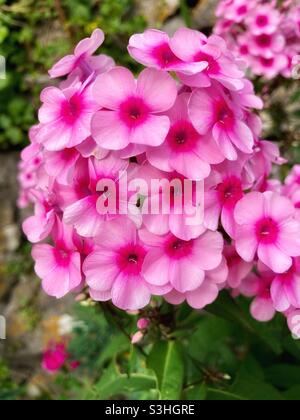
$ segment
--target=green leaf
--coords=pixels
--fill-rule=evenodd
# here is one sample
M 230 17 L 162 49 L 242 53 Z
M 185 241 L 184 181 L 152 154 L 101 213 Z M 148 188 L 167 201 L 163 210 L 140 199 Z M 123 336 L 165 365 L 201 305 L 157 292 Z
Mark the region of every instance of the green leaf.
M 293 387 L 284 393 L 284 396 L 286 400 L 300 401 L 300 385 Z
M 295 386 L 300 386 L 300 367 L 291 365 L 281 364 L 283 365 L 279 365 L 273 366 L 269 368 L 265 371 L 267 381 L 275 386 L 280 388 L 287 389 L 291 388 Z
M 202 384 L 192 385 L 187 388 L 184 392 L 183 399 L 193 401 L 198 400 L 202 401 L 206 400 L 207 394 L 207 388 L 205 383 Z
M 178 343 L 175 341 L 161 341 L 156 343 L 155 343 L 148 358 L 148 367 L 154 371 L 157 377 L 158 385 L 162 401 L 163 400 L 176 400 L 180 399 L 182 389 L 184 373 L 184 364 L 182 355 Z
M 240 397 L 240 399 L 247 400 L 257 400 L 261 401 L 266 400 L 284 400 L 284 396 L 271 385 L 249 374 L 247 370 L 242 367 L 239 372 L 233 385 L 229 388 L 229 392 Z
M 103 350 L 99 358 L 98 362 L 98 366 L 102 366 L 104 363 L 113 358 L 117 355 L 125 351 L 130 348 L 130 343 L 126 336 L 122 334 L 120 334 L 113 337 Z
M 122 396 L 126 397 L 128 393 L 129 394 L 149 390 L 156 389 L 156 380 L 155 376 L 148 373 L 136 373 L 129 376 L 119 372 L 114 361 L 105 371 L 100 380 L 95 386 L 89 394 L 86 399 L 101 400 L 106 400 L 118 396 Z

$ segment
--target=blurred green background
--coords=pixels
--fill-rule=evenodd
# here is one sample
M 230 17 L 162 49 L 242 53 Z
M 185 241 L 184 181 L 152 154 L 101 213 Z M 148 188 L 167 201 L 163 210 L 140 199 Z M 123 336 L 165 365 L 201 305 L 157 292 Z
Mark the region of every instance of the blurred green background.
M 9 320 L 8 341 L 0 343 L 0 399 L 85 399 L 130 398 L 151 399 L 159 396 L 186 399 L 300 399 L 300 343 L 292 340 L 283 318 L 279 316 L 269 325 L 260 324 L 250 319 L 247 300 L 234 302 L 225 294 L 209 309 L 210 315 L 200 315 L 186 306 L 176 309 L 164 304 L 161 308 L 159 301 L 144 314 L 151 318 L 153 327 L 139 347 L 130 345 L 130 336 L 137 331 L 136 317 L 119 312 L 115 313 L 113 308 L 96 306 L 85 297 L 74 306 L 73 298 L 56 301 L 45 296 L 40 289 L 40 283 L 33 274 L 29 247 L 20 231 L 20 223 L 24 215 L 16 209 L 17 185 L 16 177 L 19 152 L 28 142 L 28 129 L 36 120 L 40 90 L 50 83 L 47 72 L 54 62 L 72 50 L 77 42 L 99 26 L 106 32 L 106 39 L 102 52 L 109 54 L 120 64 L 128 66 L 135 72 L 140 67 L 129 58 L 126 49 L 129 37 L 134 33 L 143 31 L 147 27 L 157 27 L 172 33 L 179 27 L 185 25 L 210 33 L 214 22 L 214 9 L 218 0 L 26 0 L 8 1 L 0 0 L 0 54 L 5 57 L 7 64 L 6 78 L 0 82 L 0 314 L 5 313 Z M 261 115 L 264 122 L 265 138 L 277 141 L 292 164 L 300 162 L 300 95 L 299 82 L 279 78 L 269 83 L 261 79 L 254 80 L 257 90 L 267 104 Z M 42 354 L 49 340 L 66 340 L 73 357 L 81 362 L 81 366 L 74 374 L 64 370 L 54 378 L 42 372 L 40 366 Z M 282 169 L 282 176 L 288 170 L 287 166 Z

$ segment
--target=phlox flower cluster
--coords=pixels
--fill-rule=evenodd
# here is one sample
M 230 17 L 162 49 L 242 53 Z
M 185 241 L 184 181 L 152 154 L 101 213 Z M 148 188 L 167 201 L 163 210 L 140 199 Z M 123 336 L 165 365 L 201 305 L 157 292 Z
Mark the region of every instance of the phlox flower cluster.
M 252 314 L 260 320 L 270 319 L 271 310 L 285 312 L 300 307 L 299 268 L 300 247 L 299 188 L 300 170 L 295 168 L 284 187 L 269 179 L 273 164 L 278 165 L 284 162 L 276 145 L 261 139 L 262 123 L 254 110 L 263 109 L 263 102 L 256 96 L 251 82 L 245 78 L 244 64 L 232 54 L 225 41 L 216 35 L 208 37 L 197 31 L 181 28 L 171 37 L 156 29 L 131 36 L 128 48 L 129 54 L 146 68 L 136 77 L 128 69 L 117 66 L 110 57 L 94 54 L 104 41 L 104 33 L 98 28 L 91 37 L 80 42 L 73 54 L 62 59 L 49 72 L 52 79 L 64 77 L 42 91 L 39 123 L 30 130 L 30 144 L 22 153 L 19 178 L 21 186 L 19 205 L 25 207 L 30 204 L 34 206 L 34 214 L 23 222 L 24 233 L 33 244 L 32 254 L 37 275 L 41 278 L 44 291 L 50 296 L 61 298 L 71 292 L 87 290 L 94 301 L 110 301 L 121 310 L 136 311 L 146 307 L 154 296 L 159 296 L 171 304 L 178 305 L 186 301 L 193 309 L 202 309 L 216 300 L 221 290 L 226 288 L 236 295 L 241 293 L 255 297 Z M 120 187 L 120 173 L 126 173 L 129 179 L 142 178 L 148 185 L 153 179 L 188 180 L 193 184 L 202 183 L 204 215 L 189 225 L 185 215 L 175 211 L 174 201 L 184 199 L 177 190 L 171 193 L 169 214 L 142 212 L 151 198 L 151 189 L 129 198 Z M 100 198 L 108 199 L 107 191 L 99 190 L 98 185 L 104 179 L 114 182 L 119 202 L 134 208 L 134 212 L 127 214 L 118 207 L 116 211 L 100 212 L 97 204 Z M 166 193 L 163 187 L 159 192 L 158 201 Z M 260 276 L 251 273 L 258 264 Z M 195 205 L 193 193 L 189 205 Z
M 254 75 L 263 76 L 269 80 L 279 75 L 288 78 L 299 76 L 296 72 L 300 62 L 300 6 L 298 0 L 286 0 L 282 3 L 275 0 L 221 0 L 216 12 L 218 19 L 214 30 L 215 34 L 224 37 L 233 51 L 247 62 Z

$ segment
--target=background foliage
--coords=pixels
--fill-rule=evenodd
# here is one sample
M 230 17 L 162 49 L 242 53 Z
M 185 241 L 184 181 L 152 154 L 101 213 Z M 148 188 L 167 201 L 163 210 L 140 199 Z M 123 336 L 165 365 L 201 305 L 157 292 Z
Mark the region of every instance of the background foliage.
M 95 399 L 124 398 L 128 399 L 269 400 L 300 399 L 300 342 L 293 340 L 287 330 L 284 319 L 280 316 L 268 324 L 259 324 L 249 316 L 248 302 L 242 299 L 235 302 L 225 292 L 221 298 L 204 313 L 199 313 L 185 306 L 175 308 L 165 304 L 161 307 L 159 300 L 143 314 L 150 318 L 152 326 L 142 342 L 135 346 L 131 344 L 131 337 L 137 330 L 137 317 L 117 311 L 109 305 L 96 306 L 87 300 L 75 306 L 74 313 L 80 322 L 75 329 L 69 347 L 70 354 L 82 364 L 76 372 L 62 372 L 56 379 L 56 392 L 45 391 L 39 398 L 48 399 Z M 20 149 L 27 143 L 27 130 L 35 122 L 40 90 L 48 83 L 47 71 L 56 60 L 73 49 L 75 43 L 92 32 L 96 27 L 100 27 L 108 34 L 103 51 L 114 57 L 118 63 L 129 66 L 136 72 L 139 68 L 125 52 L 129 36 L 133 33 L 142 31 L 147 25 L 147 19 L 137 13 L 134 0 L 26 0 L 10 1 L 0 0 L 0 54 L 7 59 L 7 78 L 0 81 L 0 150 Z M 280 142 L 285 155 L 294 163 L 300 162 L 300 99 L 299 82 L 277 79 L 269 84 L 259 78 L 255 83 L 266 104 L 266 109 L 262 115 L 265 125 L 265 137 Z M 26 380 L 16 381 L 10 372 L 9 363 L 0 359 L 0 399 L 19 399 L 25 396 Z M 194 26 L 189 5 L 194 5 L 198 2 L 182 0 L 176 13 L 187 23 Z M 19 275 L 25 270 L 17 266 Z

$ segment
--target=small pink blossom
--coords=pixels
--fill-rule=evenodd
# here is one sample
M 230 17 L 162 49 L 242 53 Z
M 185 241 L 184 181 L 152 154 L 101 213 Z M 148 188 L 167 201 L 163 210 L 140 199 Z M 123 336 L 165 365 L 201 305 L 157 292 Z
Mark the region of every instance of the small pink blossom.
M 259 260 L 276 273 L 280 274 L 288 271 L 291 267 L 293 262 L 292 257 L 300 256 L 300 242 L 299 233 L 300 225 L 295 218 L 295 209 L 290 200 L 275 193 L 271 192 L 260 193 L 256 192 L 252 192 L 244 197 L 236 206 L 234 215 L 236 223 L 236 242 L 237 252 L 246 262 L 252 262 L 257 254 Z
M 93 118 L 92 125 L 92 133 L 94 138 L 99 145 L 110 150 L 121 150 L 132 144 L 147 146 L 158 146 L 163 143 L 168 133 L 170 126 L 170 119 L 162 113 L 170 109 L 175 102 L 177 94 L 176 82 L 166 73 L 153 69 L 147 69 L 142 72 L 136 82 L 131 72 L 125 68 L 117 67 L 98 77 L 93 87 L 94 95 L 100 107 L 105 109 L 96 113 Z
M 69 353 L 67 351 L 65 344 L 61 343 L 62 344 L 58 343 L 59 344 L 52 345 L 44 352 L 42 362 L 42 369 L 51 374 L 55 374 L 65 366 L 69 357 Z
M 43 104 L 39 112 L 39 119 L 41 124 L 37 136 L 39 143 L 42 143 L 47 150 L 52 151 L 58 151 L 76 146 L 80 144 L 90 136 L 91 132 L 91 120 L 98 107 L 92 96 L 92 85 L 78 83 L 64 90 L 54 87 L 49 87 L 43 90 L 41 96 L 41 100 Z
M 74 242 L 73 231 L 62 224 L 57 227 L 57 231 L 54 237 L 55 246 L 44 244 L 35 245 L 32 250 L 32 256 L 35 262 L 35 272 L 42 280 L 42 286 L 45 292 L 49 295 L 59 299 L 80 286 L 82 282 L 81 263 L 81 255 Z

